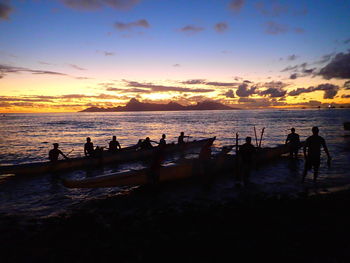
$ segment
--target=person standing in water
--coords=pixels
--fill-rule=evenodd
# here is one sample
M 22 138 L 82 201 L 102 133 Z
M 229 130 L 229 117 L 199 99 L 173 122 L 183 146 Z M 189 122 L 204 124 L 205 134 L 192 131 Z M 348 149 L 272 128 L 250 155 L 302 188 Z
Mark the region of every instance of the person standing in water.
M 300 139 L 299 135 L 296 133 L 295 132 L 295 128 L 291 128 L 291 133 L 287 136 L 285 144 L 290 144 L 290 157 L 293 158 L 297 158 L 298 152 L 299 151 Z
M 305 163 L 304 169 L 302 177 L 302 182 L 304 182 L 306 176 L 308 171 L 312 168 L 314 173 L 313 180 L 315 184 L 317 179 L 320 165 L 321 147 L 322 146 L 324 150 L 327 155 L 328 160 L 327 161 L 328 166 L 330 166 L 331 157 L 330 155 L 324 138 L 318 135 L 319 131 L 318 127 L 313 127 L 312 130 L 313 135 L 307 138 L 307 139 L 303 148 Z
M 243 183 L 246 184 L 249 182 L 249 179 L 253 162 L 255 157 L 256 149 L 251 143 L 252 138 L 250 137 L 246 137 L 246 143 L 245 143 L 239 147 L 238 155 L 239 161 L 241 165 L 240 170 L 241 168 L 240 174 L 243 180 Z

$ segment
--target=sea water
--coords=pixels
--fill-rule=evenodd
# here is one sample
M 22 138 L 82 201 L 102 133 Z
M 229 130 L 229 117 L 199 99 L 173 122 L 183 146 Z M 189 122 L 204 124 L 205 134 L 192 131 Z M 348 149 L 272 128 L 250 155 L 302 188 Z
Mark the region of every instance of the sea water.
M 72 157 L 83 156 L 83 149 L 86 137 L 90 137 L 95 146 L 106 147 L 114 134 L 122 147 L 134 145 L 139 139 L 148 137 L 157 142 L 163 133 L 167 136 L 167 143 L 175 142 L 181 131 L 190 136 L 189 140 L 199 139 L 216 136 L 213 152 L 219 151 L 222 146 L 235 144 L 236 132 L 239 136 L 239 144 L 244 143 L 245 137 L 251 136 L 256 145 L 254 127 L 259 142 L 262 128 L 265 128 L 262 140 L 262 147 L 272 147 L 284 143 L 291 128 L 295 128 L 302 141 L 311 135 L 311 127 L 319 126 L 321 136 L 325 138 L 333 160 L 331 168 L 327 168 L 323 152 L 319 180 L 322 190 L 341 188 L 350 184 L 350 132 L 344 131 L 343 123 L 350 120 L 350 109 L 300 109 L 296 110 L 274 109 L 260 110 L 202 111 L 168 112 L 134 112 L 112 113 L 56 113 L 34 114 L 6 114 L 0 117 L 0 165 L 28 163 L 36 161 L 46 161 L 53 143 L 59 143 L 62 151 Z M 61 212 L 75 204 L 94 198 L 102 198 L 108 195 L 115 195 L 128 189 L 123 188 L 85 189 L 67 189 L 60 183 L 60 178 L 82 178 L 101 175 L 122 170 L 144 168 L 144 163 L 133 163 L 114 167 L 97 168 L 92 170 L 80 170 L 66 173 L 16 177 L 0 177 L 0 213 L 45 216 Z M 304 162 L 300 151 L 299 161 L 291 161 L 285 158 L 253 171 L 251 181 L 263 192 L 273 194 L 297 193 L 305 187 L 300 182 Z M 225 198 L 235 192 L 233 178 L 221 182 L 215 193 L 212 193 L 212 198 Z M 310 173 L 305 184 L 310 184 L 312 176 Z

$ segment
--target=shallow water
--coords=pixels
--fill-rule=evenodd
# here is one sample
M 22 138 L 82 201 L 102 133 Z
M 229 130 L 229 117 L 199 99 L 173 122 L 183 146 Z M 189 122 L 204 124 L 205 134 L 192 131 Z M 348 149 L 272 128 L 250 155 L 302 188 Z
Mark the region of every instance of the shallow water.
M 60 149 L 66 153 L 71 152 L 70 157 L 82 156 L 86 136 L 91 138 L 95 145 L 106 147 L 112 135 L 116 135 L 122 147 L 133 145 L 141 138 L 148 136 L 153 140 L 158 141 L 164 132 L 167 136 L 167 143 L 174 141 L 181 131 L 195 139 L 217 136 L 214 151 L 225 145 L 235 144 L 235 132 L 239 133 L 241 144 L 246 136 L 254 137 L 254 125 L 259 138 L 262 127 L 265 131 L 262 146 L 273 146 L 283 143 L 292 126 L 304 141 L 311 133 L 311 126 L 320 127 L 320 133 L 326 140 L 333 159 L 331 168 L 327 168 L 324 158 L 320 169 L 319 186 L 323 192 L 329 189 L 338 189 L 350 183 L 350 134 L 343 130 L 343 122 L 350 120 L 350 109 L 298 110 L 275 110 L 200 111 L 177 112 L 145 112 L 111 113 L 8 114 L 0 118 L 0 165 L 5 165 L 47 160 L 47 155 L 54 142 L 60 143 Z M 13 177 L 0 183 L 0 213 L 12 213 L 39 216 L 45 216 L 64 211 L 70 206 L 88 199 L 114 195 L 128 189 L 113 188 L 101 189 L 67 189 L 61 185 L 59 177 L 78 178 L 94 176 L 125 169 L 135 169 L 143 167 L 142 162 L 114 167 L 106 167 L 87 171 L 83 170 L 55 175 L 42 175 L 27 177 Z M 260 191 L 271 194 L 296 194 L 311 186 L 311 173 L 304 184 L 299 183 L 303 165 L 302 158 L 292 163 L 287 157 L 252 172 L 252 182 Z M 216 182 L 216 187 L 212 192 L 215 198 L 222 199 L 234 197 L 236 193 L 233 179 L 226 179 Z

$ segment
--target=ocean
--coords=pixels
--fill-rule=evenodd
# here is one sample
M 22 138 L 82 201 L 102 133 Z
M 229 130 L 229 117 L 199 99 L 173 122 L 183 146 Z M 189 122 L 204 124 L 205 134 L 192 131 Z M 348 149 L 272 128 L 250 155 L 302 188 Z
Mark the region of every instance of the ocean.
M 239 144 L 244 143 L 245 137 L 251 136 L 255 144 L 254 125 L 259 138 L 262 128 L 265 128 L 261 147 L 271 147 L 284 143 L 290 129 L 294 126 L 302 141 L 311 135 L 311 127 L 319 126 L 321 136 L 325 138 L 333 160 L 330 169 L 326 165 L 326 155 L 322 153 L 318 191 L 323 192 L 335 191 L 350 185 L 350 132 L 344 130 L 343 123 L 350 120 L 350 109 L 268 109 L 264 110 L 202 111 L 168 112 L 134 112 L 112 113 L 52 113 L 30 114 L 6 114 L 0 117 L 0 165 L 8 165 L 47 160 L 48 152 L 52 147 L 52 143 L 59 143 L 62 151 L 72 157 L 82 156 L 86 137 L 90 137 L 95 146 L 106 147 L 114 134 L 122 147 L 134 145 L 139 139 L 148 137 L 157 142 L 165 132 L 167 143 L 175 142 L 181 131 L 190 136 L 189 140 L 216 136 L 213 152 L 219 151 L 223 146 L 235 144 L 235 133 L 239 133 Z M 67 189 L 60 183 L 60 178 L 82 178 L 101 175 L 122 170 L 144 168 L 144 163 L 132 163 L 118 166 L 75 171 L 52 175 L 51 174 L 5 178 L 0 178 L 0 213 L 44 217 L 61 213 L 87 200 L 114 195 L 130 190 L 126 188 L 84 189 Z M 251 181 L 260 192 L 273 195 L 296 195 L 312 185 L 312 173 L 309 174 L 305 183 L 300 184 L 304 161 L 300 152 L 299 160 L 293 162 L 287 158 L 282 158 L 277 162 L 253 170 Z M 221 199 L 234 198 L 238 192 L 233 178 L 227 178 L 217 182 L 217 186 L 209 198 Z M 184 195 L 172 198 L 186 199 L 191 198 Z M 191 192 L 191 197 L 197 195 Z

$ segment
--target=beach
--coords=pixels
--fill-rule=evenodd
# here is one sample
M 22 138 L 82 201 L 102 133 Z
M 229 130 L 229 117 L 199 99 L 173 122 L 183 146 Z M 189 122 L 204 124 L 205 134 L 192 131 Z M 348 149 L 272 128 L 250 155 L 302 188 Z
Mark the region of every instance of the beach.
M 349 262 L 349 237 L 350 232 L 348 206 L 350 199 L 350 191 L 344 191 L 325 195 L 303 196 L 292 198 L 285 196 L 268 197 L 258 193 L 249 193 L 249 189 L 240 189 L 240 199 L 222 201 L 200 202 L 186 202 L 179 205 L 163 198 L 170 191 L 180 191 L 172 186 L 164 186 L 161 190 L 139 189 L 135 192 L 88 202 L 73 211 L 56 216 L 38 220 L 20 217 L 1 217 L 1 248 L 2 262 L 94 262 L 98 261 L 139 262 L 147 262 L 156 260 L 176 262 L 223 261 L 254 262 L 260 261 L 285 262 Z

